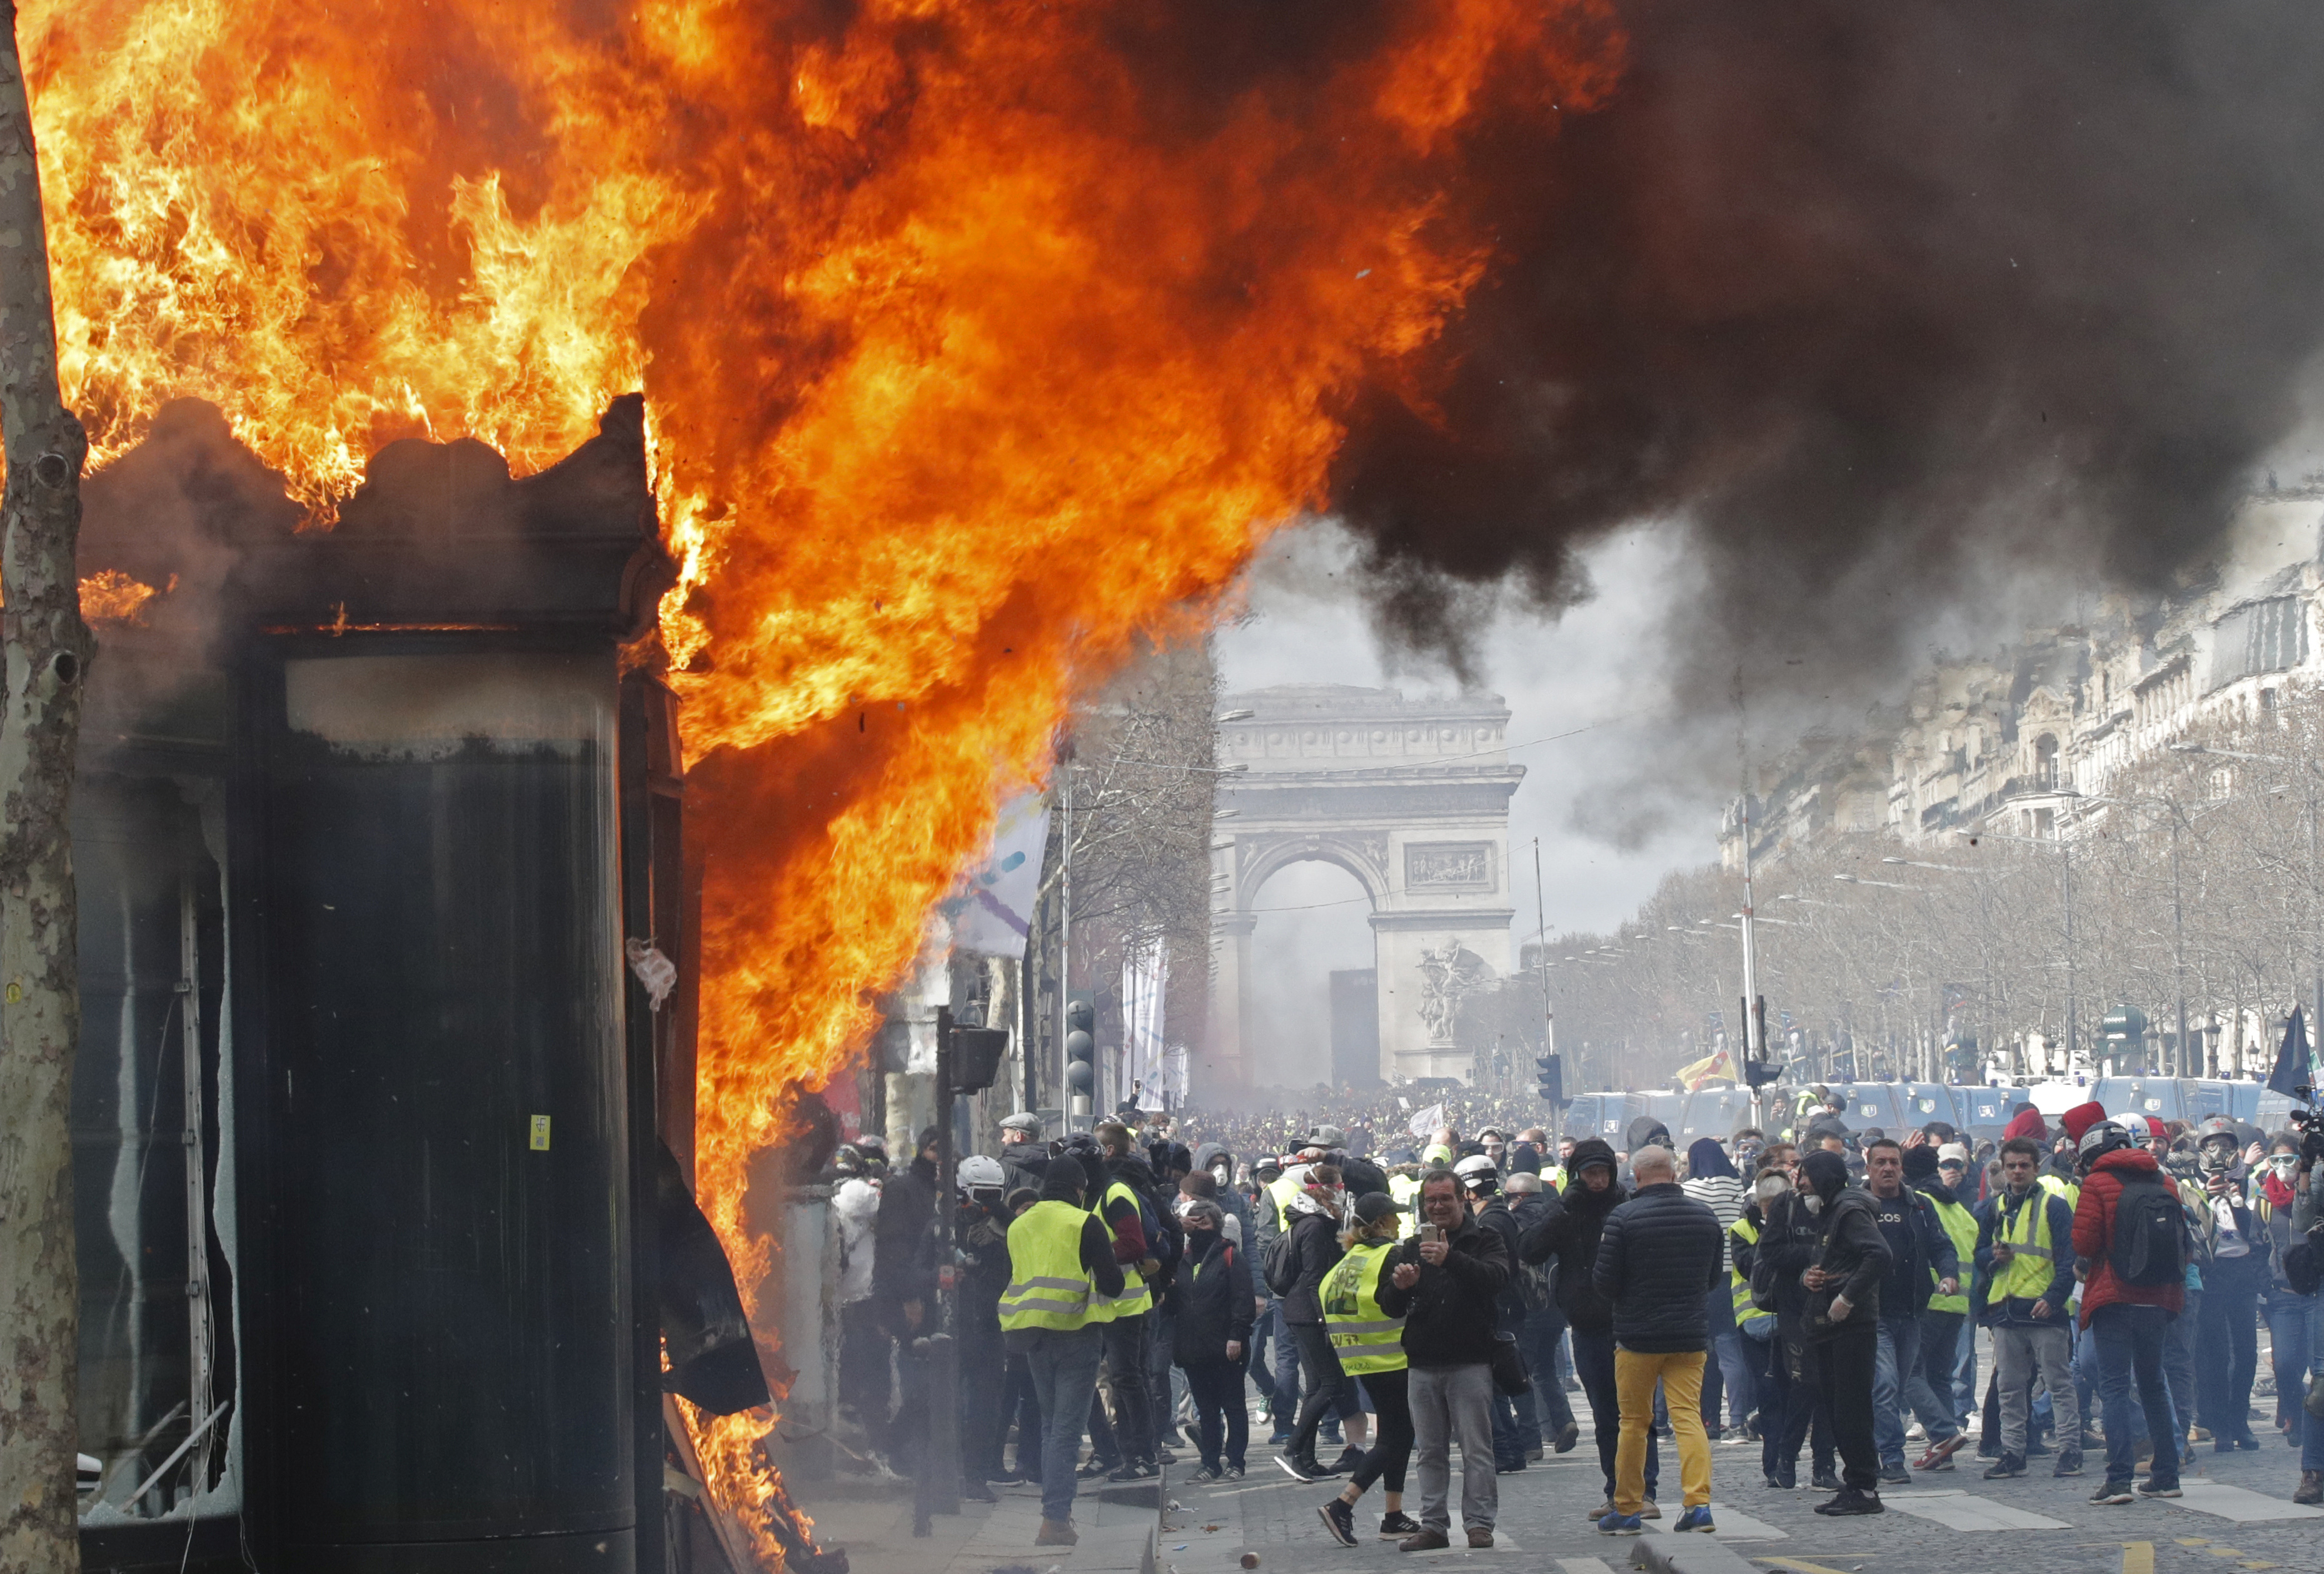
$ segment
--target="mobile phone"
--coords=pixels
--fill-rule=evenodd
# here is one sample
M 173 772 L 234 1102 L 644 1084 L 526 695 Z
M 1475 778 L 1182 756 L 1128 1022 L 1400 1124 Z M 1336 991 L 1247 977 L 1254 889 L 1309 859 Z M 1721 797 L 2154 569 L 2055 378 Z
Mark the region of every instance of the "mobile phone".
M 1424 1243 L 1435 1242 L 1441 1238 L 1441 1228 L 1434 1223 L 1424 1222 L 1417 1227 L 1416 1238 Z

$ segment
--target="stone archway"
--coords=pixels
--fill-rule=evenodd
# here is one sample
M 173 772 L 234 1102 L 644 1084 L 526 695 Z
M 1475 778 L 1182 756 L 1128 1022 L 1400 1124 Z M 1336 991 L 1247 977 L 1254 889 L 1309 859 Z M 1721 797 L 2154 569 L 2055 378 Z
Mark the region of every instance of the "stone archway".
M 1220 777 L 1218 808 L 1229 811 L 1213 841 L 1214 954 L 1210 1072 L 1228 1081 L 1250 1081 L 1250 1005 L 1254 895 L 1270 876 L 1294 861 L 1330 861 L 1356 877 L 1372 902 L 1382 1078 L 1469 1077 L 1470 1054 L 1452 1042 L 1444 1003 L 1446 951 L 1473 957 L 1489 975 L 1510 967 L 1508 804 L 1525 773 L 1506 759 L 1508 709 L 1494 695 L 1471 695 L 1447 701 L 1407 702 L 1397 690 L 1301 684 L 1229 695 L 1223 706 L 1252 714 L 1221 725 L 1218 761 L 1247 770 Z

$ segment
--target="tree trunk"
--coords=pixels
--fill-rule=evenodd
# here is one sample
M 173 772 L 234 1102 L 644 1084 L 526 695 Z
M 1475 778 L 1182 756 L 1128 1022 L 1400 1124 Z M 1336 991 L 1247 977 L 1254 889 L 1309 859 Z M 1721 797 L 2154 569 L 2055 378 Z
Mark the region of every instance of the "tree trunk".
M 12 0 L 0 3 L 0 438 L 5 438 L 5 483 L 0 500 L 0 647 L 5 647 L 5 708 L 0 721 L 0 1567 L 17 1574 L 57 1574 L 79 1569 L 74 1466 L 77 1447 L 77 1279 L 69 1142 L 70 1072 L 78 1038 L 77 907 L 68 823 L 82 691 L 91 643 L 79 612 L 75 560 L 80 512 L 78 484 L 88 445 L 79 423 L 61 407 L 38 168 Z

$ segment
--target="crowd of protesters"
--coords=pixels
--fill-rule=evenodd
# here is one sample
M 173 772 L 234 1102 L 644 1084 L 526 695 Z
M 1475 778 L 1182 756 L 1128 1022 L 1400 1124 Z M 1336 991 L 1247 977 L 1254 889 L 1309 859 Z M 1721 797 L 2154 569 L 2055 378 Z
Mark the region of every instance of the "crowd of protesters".
M 2316 1281 L 2324 1245 L 2300 1133 L 2264 1137 L 2220 1119 L 2190 1130 L 2085 1104 L 2052 1126 L 2027 1104 L 1997 1142 L 1973 1146 L 1943 1121 L 1900 1134 L 1851 1130 L 1820 1088 L 1801 1098 L 1772 1136 L 1752 1126 L 1677 1151 L 1658 1119 L 1632 1120 L 1621 1148 L 1514 1120 L 1470 1126 L 1457 1100 L 1416 1135 L 1406 1100 L 1341 1101 L 1285 1141 L 1285 1117 L 1120 1114 L 1086 1132 L 1054 1134 L 1031 1113 L 1009 1117 L 997 1153 L 961 1160 L 954 1226 L 962 1381 L 960 1456 L 968 1495 L 1028 1480 L 1041 1487 L 1040 1545 L 1071 1544 L 1078 1483 L 1142 1480 L 1185 1461 L 1194 1486 L 1237 1480 L 1253 1462 L 1341 1489 L 1317 1509 L 1331 1536 L 1355 1545 L 1358 1506 L 1379 1487 L 1379 1534 L 1410 1551 L 1452 1546 L 1452 1468 L 1459 1456 L 1461 1532 L 1471 1549 L 1493 1546 L 1500 1477 L 1582 1440 L 1571 1393 L 1584 1394 L 1605 1496 L 1591 1516 L 1607 1534 L 1633 1534 L 1658 1517 L 1665 1444 L 1676 1452 L 1682 1530 L 1710 1530 L 1713 1444 L 1752 1447 L 1767 1488 L 1796 1489 L 1803 1450 L 1824 1515 L 1880 1514 L 1880 1487 L 1951 1469 L 1974 1436 L 1987 1478 L 2096 1474 L 2098 1504 L 2173 1496 L 2195 1448 L 2258 1449 L 2250 1420 L 2260 1324 L 2270 1329 L 2278 1435 L 2301 1454 L 2297 1503 L 2324 1502 L 2324 1316 Z M 843 1412 L 906 1471 L 931 1430 L 920 1366 L 940 1314 L 935 1131 L 900 1168 L 869 1137 L 840 1149 L 835 1208 L 843 1271 Z

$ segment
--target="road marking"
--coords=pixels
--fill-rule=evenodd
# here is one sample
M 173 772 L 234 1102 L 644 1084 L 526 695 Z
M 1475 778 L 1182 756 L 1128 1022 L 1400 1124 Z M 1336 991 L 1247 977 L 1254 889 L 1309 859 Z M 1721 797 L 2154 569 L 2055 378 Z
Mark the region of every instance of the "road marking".
M 1750 1542 L 1790 1539 L 1786 1531 L 1745 1514 L 1737 1507 L 1715 1501 L 1711 1504 L 1714 1523 L 1714 1539 L 1722 1542 Z M 1647 1522 L 1646 1533 L 1676 1533 L 1670 1529 L 1673 1521 Z
M 2299 1519 L 2324 1519 L 2324 1508 L 2297 1505 L 2241 1487 L 2189 1477 L 2181 1481 L 2182 1495 L 2176 1505 L 2239 1523 L 2256 1523 Z
M 2041 1530 L 2071 1528 L 2068 1523 L 1964 1491 L 1920 1492 L 1884 1494 L 1883 1502 L 1894 1510 L 1936 1523 L 1953 1530 L 1972 1532 L 2016 1530 Z
M 1770 1568 L 1794 1571 L 1798 1574 L 1850 1574 L 1846 1570 L 1835 1569 L 1823 1565 L 1787 1557 L 1763 1557 L 1749 1560 Z
M 1600 1560 L 1593 1557 L 1580 1557 L 1576 1558 L 1559 1558 L 1558 1562 L 1562 1574 L 1615 1574 L 1609 1566 Z
M 2152 1542 L 2122 1542 L 2121 1574 L 2154 1574 L 2154 1550 Z

